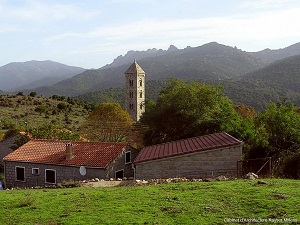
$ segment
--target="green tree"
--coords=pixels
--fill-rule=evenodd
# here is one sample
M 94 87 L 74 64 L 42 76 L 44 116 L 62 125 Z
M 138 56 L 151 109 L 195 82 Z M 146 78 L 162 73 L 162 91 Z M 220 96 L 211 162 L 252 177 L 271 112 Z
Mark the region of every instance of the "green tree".
M 151 101 L 146 101 L 146 111 L 142 116 L 140 122 L 148 127 L 148 131 L 144 134 L 144 142 L 146 145 L 153 144 L 185 138 L 202 135 L 216 132 L 225 131 L 229 133 L 241 135 L 241 123 L 242 119 L 240 115 L 236 112 L 232 103 L 223 93 L 221 87 L 215 87 L 196 82 L 186 83 L 182 81 L 173 79 L 167 80 L 168 86 L 162 89 L 158 98 L 157 102 Z
M 75 133 L 62 127 L 63 126 L 55 125 L 54 125 L 50 123 L 46 124 L 44 124 L 38 127 L 31 129 L 30 132 L 32 136 L 32 138 L 37 139 L 49 139 L 68 140 L 79 140 L 81 139 L 79 133 Z
M 114 142 L 129 141 L 133 122 L 129 114 L 123 109 L 121 107 L 118 103 L 102 103 L 97 107 L 93 110 L 82 127 L 81 131 L 89 140 L 96 141 Z
M 268 156 L 271 156 L 278 153 L 285 153 L 293 152 L 299 149 L 300 141 L 300 115 L 296 108 L 292 105 L 281 104 L 277 105 L 272 102 L 267 109 L 258 115 L 257 122 L 258 129 L 260 129 L 260 133 L 266 137 L 268 147 L 266 152 Z

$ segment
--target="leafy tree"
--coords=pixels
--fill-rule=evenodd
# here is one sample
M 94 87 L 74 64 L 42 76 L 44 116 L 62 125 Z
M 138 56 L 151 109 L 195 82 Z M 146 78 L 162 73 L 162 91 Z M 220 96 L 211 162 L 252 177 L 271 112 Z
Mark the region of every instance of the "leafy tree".
M 117 142 L 126 141 L 130 138 L 130 134 L 133 122 L 129 114 L 123 109 L 121 107 L 118 103 L 103 103 L 94 109 L 87 119 L 85 123 L 82 127 L 81 132 L 90 140 L 94 141 Z
M 207 134 L 217 132 L 224 131 L 235 134 L 240 127 L 242 119 L 235 110 L 231 101 L 225 96 L 224 96 L 220 87 L 209 86 L 198 82 L 185 83 L 182 81 L 174 79 L 168 79 L 168 86 L 162 89 L 158 98 L 157 102 L 151 101 L 146 101 L 146 111 L 142 116 L 140 122 L 149 128 L 144 137 L 144 142 L 146 145 L 158 143 Z
M 293 152 L 299 148 L 300 142 L 300 114 L 298 113 L 296 108 L 292 105 L 281 104 L 277 105 L 272 102 L 266 110 L 259 114 L 257 119 L 258 127 L 261 131 L 262 135 L 265 135 L 267 139 L 267 143 L 269 148 L 267 150 L 267 155 L 271 156 L 277 153 L 284 153 Z
M 54 125 L 50 123 L 46 124 L 44 124 L 36 128 L 31 129 L 30 132 L 32 136 L 32 138 L 39 139 L 49 139 L 68 140 L 79 140 L 81 139 L 79 133 L 74 133 L 58 125 Z
M 15 125 L 11 124 L 9 127 L 9 128 L 5 133 L 3 138 L 4 140 L 16 135 L 19 134 L 20 130 L 20 128 L 19 128 Z
M 254 119 L 256 117 L 256 113 L 254 108 L 253 107 L 240 104 L 239 105 L 235 105 L 235 110 L 244 118 L 250 118 Z

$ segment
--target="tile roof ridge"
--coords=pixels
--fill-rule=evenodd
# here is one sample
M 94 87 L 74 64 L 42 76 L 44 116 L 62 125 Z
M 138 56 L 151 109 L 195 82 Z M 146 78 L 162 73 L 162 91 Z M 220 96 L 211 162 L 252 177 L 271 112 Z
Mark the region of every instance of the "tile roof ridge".
M 49 142 L 59 142 L 70 143 L 68 142 L 75 143 L 98 143 L 105 144 L 103 143 L 108 144 L 124 144 L 129 145 L 129 143 L 127 142 L 109 142 L 93 141 L 82 141 L 66 140 L 50 139 L 33 139 L 29 140 L 32 141 Z

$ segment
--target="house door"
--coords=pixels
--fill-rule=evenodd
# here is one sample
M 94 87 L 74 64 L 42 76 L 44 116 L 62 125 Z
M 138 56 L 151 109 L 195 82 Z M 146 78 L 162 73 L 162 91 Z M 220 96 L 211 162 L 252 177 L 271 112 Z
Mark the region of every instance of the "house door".
M 115 174 L 115 179 L 119 179 L 117 178 L 123 179 L 124 177 L 124 170 L 122 169 L 123 170 L 116 171 Z

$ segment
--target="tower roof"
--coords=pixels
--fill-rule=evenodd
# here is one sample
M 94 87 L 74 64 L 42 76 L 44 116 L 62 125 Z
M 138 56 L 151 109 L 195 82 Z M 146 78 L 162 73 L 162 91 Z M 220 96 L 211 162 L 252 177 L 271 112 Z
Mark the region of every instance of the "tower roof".
M 140 73 L 138 74 L 143 73 L 145 74 L 144 70 L 140 67 L 136 61 L 135 59 L 134 62 L 130 67 L 129 67 L 125 73 L 126 74 L 135 74 Z

